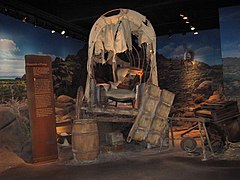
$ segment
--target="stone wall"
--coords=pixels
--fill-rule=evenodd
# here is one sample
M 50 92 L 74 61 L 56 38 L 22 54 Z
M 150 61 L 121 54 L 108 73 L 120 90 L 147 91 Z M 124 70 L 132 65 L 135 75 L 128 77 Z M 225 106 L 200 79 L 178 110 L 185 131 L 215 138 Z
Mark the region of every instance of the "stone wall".
M 223 80 L 222 71 L 222 65 L 210 66 L 204 63 L 195 60 L 188 63 L 184 63 L 180 60 L 173 60 L 167 59 L 160 55 L 157 56 L 158 70 L 158 77 L 159 85 L 161 89 L 166 89 L 175 93 L 176 95 L 174 102 L 174 107 L 181 109 L 189 109 L 193 108 L 198 104 L 205 101 L 209 100 L 210 97 L 217 96 L 220 98 L 222 94 Z
M 240 58 L 223 58 L 223 70 L 224 88 L 224 93 L 227 100 L 233 100 L 238 102 L 238 107 L 240 110 L 240 93 L 239 89 L 240 85 Z

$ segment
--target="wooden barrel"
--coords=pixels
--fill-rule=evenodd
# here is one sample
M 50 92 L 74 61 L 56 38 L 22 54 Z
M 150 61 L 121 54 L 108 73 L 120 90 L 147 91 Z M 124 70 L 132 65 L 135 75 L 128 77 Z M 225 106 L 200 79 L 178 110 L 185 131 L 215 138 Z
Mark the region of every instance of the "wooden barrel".
M 72 149 L 75 161 L 76 160 L 80 160 L 78 161 L 85 160 L 92 160 L 96 159 L 99 153 L 99 137 L 97 124 L 96 120 L 90 119 L 82 119 L 80 120 L 76 120 L 73 122 L 72 133 Z

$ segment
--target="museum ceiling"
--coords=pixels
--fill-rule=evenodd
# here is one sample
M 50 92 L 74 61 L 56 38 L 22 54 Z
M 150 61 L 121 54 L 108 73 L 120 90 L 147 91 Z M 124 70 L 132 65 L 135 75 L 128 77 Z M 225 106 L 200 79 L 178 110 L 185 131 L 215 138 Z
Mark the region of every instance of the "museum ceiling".
M 231 6 L 240 5 L 240 0 L 160 0 L 105 0 L 64 0 L 44 1 L 22 0 L 0 0 L 0 9 L 2 13 L 47 29 L 54 29 L 60 32 L 64 29 L 72 37 L 83 40 L 87 40 L 91 28 L 96 20 L 103 14 L 113 9 L 122 8 L 126 8 L 134 10 L 146 16 L 153 26 L 157 36 L 164 35 L 169 35 L 178 33 L 182 33 L 184 34 L 191 31 L 191 26 L 195 27 L 195 30 L 202 30 L 219 28 L 219 21 L 218 12 L 219 8 Z M 187 17 L 186 21 L 181 15 L 183 15 Z

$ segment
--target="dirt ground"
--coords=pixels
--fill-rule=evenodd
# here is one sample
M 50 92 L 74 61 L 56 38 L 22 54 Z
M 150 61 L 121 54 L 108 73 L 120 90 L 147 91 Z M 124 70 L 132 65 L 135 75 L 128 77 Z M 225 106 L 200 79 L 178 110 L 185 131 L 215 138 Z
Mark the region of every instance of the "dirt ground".
M 139 153 L 146 153 L 144 154 L 152 153 L 156 153 L 156 152 L 160 153 L 162 152 L 166 153 L 174 151 L 185 157 L 198 157 L 202 158 L 202 152 L 200 140 L 196 137 L 197 144 L 197 148 L 195 152 L 191 153 L 183 151 L 180 146 L 180 141 L 181 139 L 180 134 L 183 132 L 181 131 L 174 132 L 175 143 L 175 147 L 172 147 L 170 140 L 169 147 L 163 147 L 161 152 L 158 147 L 148 149 L 144 143 L 130 142 L 132 143 L 126 143 L 122 146 L 117 148 L 111 149 L 101 146 L 100 150 L 100 154 L 96 160 L 88 161 L 76 161 L 73 156 L 71 145 L 67 143 L 62 144 L 58 144 L 58 152 L 59 157 L 57 163 L 63 165 L 79 166 L 87 164 L 91 165 L 92 164 L 96 164 L 114 161 L 124 159 L 130 156 L 134 156 L 134 153 L 138 154 Z M 9 169 L 15 168 L 21 166 L 28 165 L 29 163 L 24 162 L 24 160 L 19 157 L 14 153 L 10 152 L 6 149 L 0 149 L 0 174 L 5 171 Z M 214 157 L 211 157 L 209 153 L 207 154 L 209 159 L 224 160 L 236 161 L 240 161 L 240 142 L 236 143 L 229 143 L 228 148 L 224 152 L 220 153 L 216 153 Z M 198 132 L 194 131 L 189 134 L 191 136 L 196 136 Z

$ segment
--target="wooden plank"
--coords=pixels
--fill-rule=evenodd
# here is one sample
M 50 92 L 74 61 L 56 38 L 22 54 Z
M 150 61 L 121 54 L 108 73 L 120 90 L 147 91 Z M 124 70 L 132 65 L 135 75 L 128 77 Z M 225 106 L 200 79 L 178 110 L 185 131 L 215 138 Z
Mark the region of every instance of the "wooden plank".
M 220 123 L 226 121 L 231 120 L 239 116 L 240 116 L 240 112 L 239 114 L 237 114 L 233 116 L 229 117 L 219 120 L 214 121 L 213 123 Z
M 117 115 L 121 115 L 136 116 L 138 113 L 138 109 L 128 108 L 111 107 L 87 107 L 83 106 L 81 109 L 86 111 L 86 113 L 93 113 L 104 114 Z
M 233 113 L 229 112 L 229 113 L 222 114 L 217 116 L 214 116 L 214 120 L 218 121 L 219 120 L 227 118 L 230 118 L 240 113 L 237 113 L 239 112 Z
M 207 109 L 211 109 L 216 110 L 225 108 L 236 104 L 236 102 L 234 101 L 225 101 L 227 102 L 213 103 L 202 103 L 201 106 L 202 108 Z
M 119 123 L 117 122 L 122 123 L 120 122 L 133 123 L 135 119 L 136 118 L 126 118 L 112 117 L 95 117 L 93 118 L 97 120 L 97 122 L 112 122 L 116 123 L 114 122 Z
M 202 109 L 203 110 L 199 110 L 195 112 L 196 115 L 205 116 L 212 117 L 212 112 L 208 110 Z
M 167 119 L 174 121 L 181 121 L 196 122 L 207 122 L 212 121 L 208 118 L 199 117 L 197 118 L 189 118 L 175 117 L 170 117 Z

